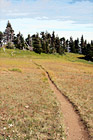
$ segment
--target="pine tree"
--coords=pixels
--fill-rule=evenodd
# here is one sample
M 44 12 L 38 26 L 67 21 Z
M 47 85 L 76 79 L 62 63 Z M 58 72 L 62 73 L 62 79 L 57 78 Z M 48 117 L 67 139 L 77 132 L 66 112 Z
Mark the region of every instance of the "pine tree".
M 83 35 L 81 37 L 81 45 L 80 43 L 82 52 L 82 54 L 86 55 L 84 54 L 86 54 L 85 51 L 86 51 L 85 48 L 85 43 Z
M 59 40 L 61 41 L 61 45 L 65 53 L 66 50 L 67 52 L 66 46 L 66 42 L 65 37 L 63 37 Z
M 72 37 L 70 37 L 69 46 L 70 48 L 70 52 L 75 53 L 75 45 Z
M 60 53 L 60 41 L 59 37 L 56 37 L 55 40 L 55 48 L 57 53 Z
M 32 38 L 29 33 L 28 36 L 25 40 L 25 43 L 27 47 L 25 48 L 28 50 L 29 50 L 33 51 L 32 42 Z
M 13 43 L 14 35 L 14 30 L 13 30 L 11 25 L 9 21 L 8 21 L 4 34 L 4 43 L 7 44 L 8 42 Z
M 48 41 L 46 41 L 46 52 L 47 54 L 50 53 L 50 47 Z
M 61 56 L 64 52 L 64 49 L 62 45 L 61 44 L 61 39 L 60 41 L 59 37 L 56 37 L 55 46 L 57 54 L 58 52 Z
M 3 34 L 0 30 L 0 48 L 2 46 Z
M 40 33 L 41 37 L 41 41 L 42 51 L 43 53 L 47 53 L 46 48 L 46 37 L 44 32 L 42 32 Z
M 15 38 L 14 36 L 14 40 L 13 40 L 16 48 L 20 49 L 24 49 L 26 46 L 23 36 L 20 32 L 19 32 Z
M 29 33 L 28 36 L 26 39 L 27 46 L 28 44 L 31 48 L 32 44 L 32 39 Z
M 78 39 L 74 41 L 75 49 L 75 53 L 79 53 L 79 38 L 76 38 Z
M 70 52 L 70 48 L 68 38 L 66 41 L 66 52 Z
M 93 45 L 88 43 L 86 49 L 86 53 L 85 58 L 88 60 L 92 60 L 93 62 Z
M 51 45 L 51 34 L 47 32 L 45 33 L 46 39 L 46 53 L 50 53 L 51 51 L 50 47 Z
M 34 35 L 32 37 L 33 46 L 33 50 L 37 53 L 41 54 L 42 50 L 41 45 L 41 41 L 38 34 Z
M 55 32 L 53 31 L 51 38 L 51 42 L 50 49 L 50 53 L 56 53 L 55 42 Z

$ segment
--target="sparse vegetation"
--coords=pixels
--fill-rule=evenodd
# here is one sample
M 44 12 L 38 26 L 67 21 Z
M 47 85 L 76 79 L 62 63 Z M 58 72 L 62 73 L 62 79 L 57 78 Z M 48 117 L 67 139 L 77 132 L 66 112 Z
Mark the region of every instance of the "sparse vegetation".
M 56 98 L 54 94 L 51 90 L 49 86 L 48 81 L 45 76 L 40 69 L 31 62 L 31 59 L 26 58 L 22 57 L 17 58 L 10 55 L 9 57 L 3 58 L 0 59 L 0 111 L 0 138 L 1 140 L 5 139 L 12 140 L 33 140 L 37 139 L 41 140 L 45 139 L 62 140 L 66 137 L 64 132 L 63 119 L 62 114 L 60 111 L 60 105 L 56 100 Z M 18 72 L 22 69 L 22 73 Z M 6 56 L 7 54 L 7 49 L 6 51 Z M 14 57 L 13 58 L 10 59 L 10 57 Z M 11 50 L 10 53 L 11 55 Z
M 23 72 L 21 70 L 17 68 L 12 68 L 14 69 L 9 69 L 9 71 L 19 72 Z
M 86 125 L 90 133 L 91 137 L 93 137 L 93 132 L 92 134 L 93 126 L 93 121 L 92 123 L 93 117 L 93 93 L 93 85 L 92 87 L 93 81 L 93 64 L 92 62 L 88 62 L 84 60 L 83 61 L 78 59 L 78 55 L 72 54 L 68 54 L 64 56 L 63 55 L 63 59 L 59 58 L 60 59 L 48 60 L 50 59 L 42 60 L 36 60 L 36 62 L 40 64 L 49 72 L 52 79 L 56 84 L 58 88 L 62 91 L 72 103 L 74 106 L 76 110 L 78 110 L 81 117 L 83 121 Z
M 0 117 L 1 115 L 0 124 L 1 128 L 0 129 L 1 138 L 9 138 L 10 135 L 11 138 L 17 137 L 19 140 L 24 138 L 27 139 L 33 138 L 34 139 L 44 139 L 42 138 L 49 139 L 47 138 L 54 139 L 62 139 L 64 136 L 64 132 L 63 125 L 61 121 L 62 117 L 59 112 L 60 112 L 59 107 L 60 106 L 57 102 L 54 95 L 51 90 L 48 84 L 48 80 L 37 65 L 37 67 L 31 62 L 33 61 L 41 65 L 47 69 L 51 76 L 51 77 L 58 87 L 71 101 L 79 112 L 82 119 L 86 124 L 91 136 L 92 136 L 93 123 L 92 122 L 93 118 L 92 114 L 93 110 L 92 101 L 93 103 L 93 95 L 92 97 L 93 90 L 92 86 L 93 80 L 93 62 L 87 61 L 79 58 L 84 56 L 77 54 L 71 54 L 67 53 L 66 55 L 61 56 L 57 54 L 53 55 L 54 54 L 42 54 L 40 55 L 33 52 L 27 51 L 6 49 L 5 53 L 1 48 L 0 55 L 0 90 L 1 88 L 0 97 L 1 98 L 0 105 Z M 11 55 L 11 52 L 14 52 L 14 55 Z M 20 69 L 23 73 L 18 72 Z M 11 70 L 11 74 L 10 71 L 8 71 Z

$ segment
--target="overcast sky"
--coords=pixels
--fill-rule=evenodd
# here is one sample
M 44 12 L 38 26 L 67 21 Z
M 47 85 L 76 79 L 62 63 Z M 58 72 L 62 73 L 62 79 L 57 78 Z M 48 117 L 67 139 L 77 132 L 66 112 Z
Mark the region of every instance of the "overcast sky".
M 12 25 L 13 29 L 15 30 L 15 34 L 17 34 L 19 31 L 26 37 L 29 32 L 31 35 L 37 32 L 46 31 L 46 30 L 51 33 L 54 30 L 57 35 L 58 33 L 59 37 L 63 37 L 69 38 L 71 35 L 74 39 L 78 37 L 80 38 L 83 33 L 84 37 L 84 38 L 88 40 L 88 41 L 93 40 L 93 0 L 0 0 L 0 31 L 4 31 L 6 27 L 6 26 L 8 19 Z

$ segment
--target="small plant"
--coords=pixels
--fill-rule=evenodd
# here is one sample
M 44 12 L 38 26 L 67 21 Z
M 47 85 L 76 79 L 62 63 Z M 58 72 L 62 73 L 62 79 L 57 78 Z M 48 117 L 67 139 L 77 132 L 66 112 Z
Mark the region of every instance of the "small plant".
M 14 69 L 9 69 L 9 71 L 19 72 L 23 72 L 21 70 L 17 68 L 12 68 Z
M 6 46 L 7 49 L 14 49 L 14 44 L 10 42 L 8 42 Z

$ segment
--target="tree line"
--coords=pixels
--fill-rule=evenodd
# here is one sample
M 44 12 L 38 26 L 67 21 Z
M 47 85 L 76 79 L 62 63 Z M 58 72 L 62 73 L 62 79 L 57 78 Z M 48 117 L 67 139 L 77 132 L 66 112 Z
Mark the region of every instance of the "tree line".
M 42 32 L 39 34 L 37 33 L 31 36 L 30 34 L 28 35 L 26 39 L 25 40 L 23 36 L 20 32 L 16 35 L 15 36 L 14 31 L 12 27 L 10 22 L 8 21 L 5 31 L 3 32 L 0 31 L 0 47 L 4 47 L 3 46 L 10 49 L 17 48 L 23 50 L 28 50 L 35 51 L 35 52 L 40 54 L 43 53 L 49 54 L 53 54 L 57 53 L 61 55 L 65 53 L 65 52 L 69 52 L 74 53 L 84 54 L 86 59 L 88 60 L 92 60 L 93 62 L 93 41 L 92 39 L 91 43 L 87 43 L 87 40 L 84 40 L 84 38 L 82 34 L 80 41 L 78 37 L 75 41 L 71 36 L 70 39 L 65 39 L 65 37 L 60 38 L 57 36 L 55 36 L 55 32 L 53 30 L 52 34 L 51 34 L 46 31 L 47 32 Z

